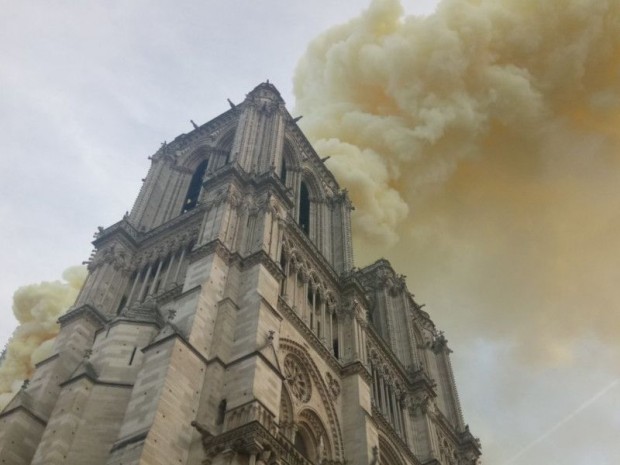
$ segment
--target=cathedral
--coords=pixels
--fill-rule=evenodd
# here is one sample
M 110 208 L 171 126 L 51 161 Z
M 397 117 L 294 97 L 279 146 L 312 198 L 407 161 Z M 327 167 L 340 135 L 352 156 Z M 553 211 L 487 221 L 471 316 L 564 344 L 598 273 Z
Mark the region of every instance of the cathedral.
M 245 100 L 214 119 L 160 147 L 150 158 L 151 166 L 131 211 L 115 224 L 96 232 L 87 278 L 74 305 L 59 319 L 60 329 L 50 356 L 36 365 L 35 373 L 0 414 L 0 465 L 41 465 L 475 465 L 481 453 L 479 441 L 471 434 L 461 412 L 446 339 L 408 290 L 405 281 L 383 258 L 363 268 L 354 267 L 350 219 L 352 203 L 289 114 L 277 89 L 267 81 L 251 91 Z

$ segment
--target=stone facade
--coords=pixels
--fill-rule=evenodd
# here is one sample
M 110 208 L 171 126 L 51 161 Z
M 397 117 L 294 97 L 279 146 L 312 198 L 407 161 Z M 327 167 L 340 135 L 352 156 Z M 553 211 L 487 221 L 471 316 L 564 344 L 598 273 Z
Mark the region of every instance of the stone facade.
M 464 423 L 455 386 L 446 340 L 408 291 L 405 282 L 384 259 L 362 269 L 354 268 L 351 241 L 351 202 L 305 138 L 273 85 L 264 82 L 249 93 L 245 101 L 209 122 L 165 144 L 151 157 L 152 164 L 133 208 L 121 221 L 96 233 L 88 277 L 74 306 L 59 320 L 61 328 L 51 357 L 39 363 L 32 379 L 0 414 L 0 464 L 32 464 L 147 465 L 170 464 L 255 465 L 360 464 L 411 465 L 418 464 L 471 465 L 477 463 L 481 448 Z

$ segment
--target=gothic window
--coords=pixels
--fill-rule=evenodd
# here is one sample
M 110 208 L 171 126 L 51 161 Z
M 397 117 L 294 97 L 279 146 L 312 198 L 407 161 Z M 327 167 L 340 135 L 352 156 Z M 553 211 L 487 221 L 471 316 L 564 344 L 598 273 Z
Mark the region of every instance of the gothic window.
M 218 407 L 218 414 L 216 424 L 221 426 L 224 422 L 226 412 L 227 404 L 227 400 L 223 398 Z
M 333 338 L 332 341 L 332 345 L 333 353 L 336 358 L 338 358 L 340 357 L 339 352 L 339 342 L 337 338 Z
M 299 224 L 302 230 L 308 235 L 310 231 L 310 200 L 309 191 L 305 182 L 302 181 L 300 190 L 299 219 Z
M 286 185 L 287 175 L 287 171 L 286 162 L 284 158 L 283 157 L 280 173 L 280 179 L 284 185 Z
M 128 298 L 127 297 L 126 295 L 123 295 L 119 304 L 116 314 L 119 315 L 127 303 Z
M 183 206 L 182 213 L 189 211 L 195 207 L 198 201 L 202 186 L 202 182 L 207 168 L 208 163 L 208 159 L 204 159 L 197 168 L 192 177 L 185 200 Z
M 301 432 L 302 431 L 296 431 L 295 436 L 294 445 L 298 452 L 300 452 L 302 456 L 309 460 L 308 452 L 308 448 L 306 444 L 306 442 Z

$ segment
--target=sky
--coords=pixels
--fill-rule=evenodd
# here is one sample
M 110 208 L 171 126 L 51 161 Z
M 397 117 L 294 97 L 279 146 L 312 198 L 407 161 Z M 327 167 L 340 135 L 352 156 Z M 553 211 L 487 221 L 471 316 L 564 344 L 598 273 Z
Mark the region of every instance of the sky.
M 0 256 L 6 269 L 0 284 L 0 342 L 5 343 L 16 324 L 11 311 L 14 291 L 25 284 L 61 280 L 65 270 L 89 258 L 94 230 L 117 222 L 133 203 L 152 156 L 162 142 L 192 129 L 190 118 L 200 125 L 228 109 L 227 97 L 238 103 L 256 84 L 268 79 L 279 88 L 292 113 L 305 115 L 300 123 L 322 156 L 331 155 L 330 167 L 355 200 L 356 257 L 358 266 L 384 255 L 408 278 L 408 286 L 449 339 L 464 417 L 483 444 L 483 464 L 619 464 L 620 396 L 616 334 L 620 328 L 615 291 L 619 254 L 619 75 L 620 13 L 613 2 L 601 0 L 403 1 L 401 9 L 396 1 L 238 2 L 121 2 L 2 2 L 0 25 L 0 222 Z

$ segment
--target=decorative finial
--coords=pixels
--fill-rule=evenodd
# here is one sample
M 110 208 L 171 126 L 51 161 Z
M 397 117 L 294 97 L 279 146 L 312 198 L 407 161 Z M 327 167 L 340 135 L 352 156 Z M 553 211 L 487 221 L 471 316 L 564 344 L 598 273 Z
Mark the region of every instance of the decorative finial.
M 176 315 L 177 311 L 173 309 L 169 309 L 171 310 L 168 310 L 168 321 L 173 321 Z
M 93 351 L 91 350 L 93 349 L 86 349 L 84 353 L 84 357 L 82 357 L 86 360 L 90 359 L 91 356 Z
M 26 388 L 29 386 L 30 380 L 28 379 L 24 379 L 23 383 L 21 387 L 22 390 L 28 389 Z
M 190 122 L 194 128 L 194 129 L 198 129 L 200 127 L 192 120 L 190 120 Z
M 228 102 L 231 108 L 231 109 L 235 109 L 236 107 L 236 105 L 229 99 L 227 99 Z

